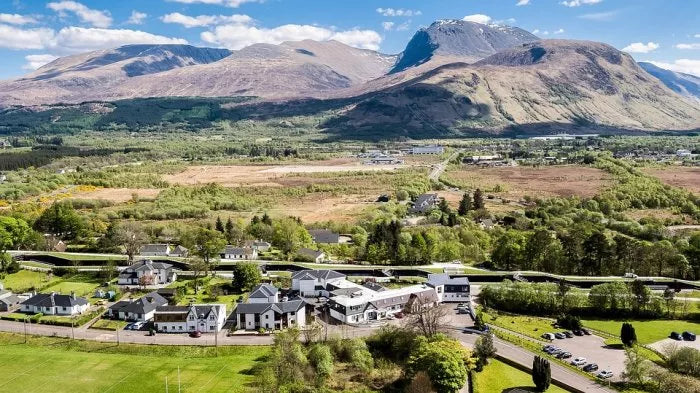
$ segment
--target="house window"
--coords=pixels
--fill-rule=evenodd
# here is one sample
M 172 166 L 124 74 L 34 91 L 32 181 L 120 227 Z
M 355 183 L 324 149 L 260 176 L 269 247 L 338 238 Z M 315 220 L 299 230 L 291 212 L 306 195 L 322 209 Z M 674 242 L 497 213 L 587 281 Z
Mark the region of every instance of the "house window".
M 265 315 L 265 318 L 266 320 L 269 319 L 269 315 Z
M 177 327 L 179 328 L 177 329 L 182 330 L 182 326 L 181 325 Z
M 194 316 L 192 315 L 190 315 L 189 318 L 190 321 L 193 321 L 194 320 Z
M 214 326 L 209 326 L 209 330 L 214 330 Z

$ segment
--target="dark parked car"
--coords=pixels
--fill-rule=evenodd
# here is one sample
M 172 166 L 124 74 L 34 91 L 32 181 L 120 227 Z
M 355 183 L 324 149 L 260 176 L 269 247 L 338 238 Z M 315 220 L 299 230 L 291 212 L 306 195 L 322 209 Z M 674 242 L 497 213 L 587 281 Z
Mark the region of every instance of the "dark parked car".
M 573 334 L 570 332 L 568 331 L 566 331 L 562 333 L 567 337 L 565 338 L 573 338 Z
M 590 331 L 584 328 L 585 329 L 581 329 L 582 332 L 586 335 L 591 335 Z
M 201 337 L 202 333 L 198 330 L 197 330 L 190 333 L 189 336 L 193 338 L 197 338 Z
M 682 333 L 682 335 L 683 339 L 687 341 L 694 341 L 696 340 L 696 336 L 695 334 L 691 332 L 686 331 Z
M 574 330 L 573 333 L 574 335 L 578 336 L 582 336 L 585 334 L 580 330 Z
M 589 372 L 593 372 L 597 370 L 598 370 L 598 365 L 594 363 L 589 363 L 591 364 L 588 364 L 583 367 L 583 371 Z
M 569 352 L 563 352 L 557 355 L 556 354 L 556 358 L 563 359 L 567 359 L 572 357 L 572 354 Z
M 678 333 L 677 332 L 673 332 L 670 334 L 670 338 L 675 339 L 673 340 L 681 341 L 683 340 L 682 336 Z
M 565 339 L 566 337 L 563 333 L 557 332 L 559 333 L 555 333 L 555 337 L 558 339 Z

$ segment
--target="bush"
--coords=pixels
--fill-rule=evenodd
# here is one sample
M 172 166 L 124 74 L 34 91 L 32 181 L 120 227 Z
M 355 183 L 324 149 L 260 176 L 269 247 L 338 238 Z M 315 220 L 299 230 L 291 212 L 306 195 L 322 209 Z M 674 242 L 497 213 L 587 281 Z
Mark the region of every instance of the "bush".
M 579 317 L 568 314 L 564 314 L 557 318 L 557 324 L 561 327 L 565 329 L 574 330 L 580 330 L 582 327 L 581 321 Z
M 674 346 L 666 351 L 667 360 L 666 363 L 669 369 L 675 372 L 695 377 L 700 377 L 700 352 L 696 349 L 688 347 L 679 348 Z

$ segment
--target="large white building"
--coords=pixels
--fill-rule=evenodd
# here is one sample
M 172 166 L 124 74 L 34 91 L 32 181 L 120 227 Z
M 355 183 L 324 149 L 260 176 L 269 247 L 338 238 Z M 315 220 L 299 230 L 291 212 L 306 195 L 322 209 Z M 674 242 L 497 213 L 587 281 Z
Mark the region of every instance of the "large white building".
M 47 315 L 62 315 L 69 316 L 83 314 L 89 307 L 89 302 L 84 298 L 78 297 L 74 294 L 68 295 L 63 295 L 55 293 L 41 293 L 35 295 L 21 303 L 21 312 L 34 314 L 41 313 Z
M 292 290 L 298 292 L 303 297 L 314 297 L 323 296 L 328 297 L 330 290 L 337 289 L 336 285 L 342 285 L 342 283 L 347 281 L 345 275 L 331 270 L 303 270 L 292 274 Z
M 157 307 L 155 311 L 153 320 L 157 331 L 165 333 L 178 333 L 198 331 L 204 333 L 211 333 L 218 332 L 223 328 L 227 317 L 225 304 L 203 304 L 199 305 L 179 306 L 165 306 Z
M 440 302 L 470 302 L 470 285 L 467 277 L 459 277 L 453 278 L 448 274 L 428 274 L 428 284 L 436 289 Z
M 415 285 L 396 289 L 387 289 L 378 291 L 362 286 L 356 290 L 349 293 L 331 297 L 328 303 L 330 310 L 330 316 L 344 323 L 353 324 L 359 324 L 388 318 L 398 313 L 410 313 L 420 307 L 433 307 L 439 304 L 439 298 L 436 288 L 428 285 Z
M 176 273 L 175 273 L 172 265 L 160 262 L 155 262 L 148 260 L 140 261 L 124 269 L 119 275 L 117 281 L 118 285 L 141 285 L 141 277 L 146 277 L 147 285 L 159 285 L 171 283 L 176 280 Z
M 292 299 L 288 299 L 284 297 L 280 300 L 279 295 L 279 290 L 275 287 L 269 284 L 260 284 L 252 290 L 246 303 L 238 304 L 235 311 L 238 328 L 249 330 L 266 329 L 281 329 L 295 326 L 302 327 L 306 325 L 306 302 L 299 298 Z

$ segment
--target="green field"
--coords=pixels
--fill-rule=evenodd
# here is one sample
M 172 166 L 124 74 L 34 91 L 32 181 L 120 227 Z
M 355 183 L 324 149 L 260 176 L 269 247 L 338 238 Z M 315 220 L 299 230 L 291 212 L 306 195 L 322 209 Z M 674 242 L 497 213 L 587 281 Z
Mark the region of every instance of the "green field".
M 111 331 L 122 330 L 128 323 L 127 321 L 103 319 L 99 319 L 89 327 L 92 329 L 110 330 Z
M 564 330 L 551 327 L 554 320 L 535 316 L 525 316 L 500 313 L 494 310 L 489 310 L 488 314 L 485 311 L 482 315 L 485 323 L 504 328 L 533 338 L 540 339 L 543 333 L 556 333 Z
M 32 288 L 41 288 L 46 286 L 53 282 L 57 282 L 61 280 L 55 277 L 50 280 L 47 279 L 47 274 L 43 272 L 39 272 L 27 270 L 20 270 L 19 272 L 7 275 L 4 279 L 0 280 L 4 285 L 6 289 L 18 292 L 26 291 Z
M 667 338 L 672 331 L 681 332 L 685 331 L 700 332 L 700 323 L 680 320 L 633 320 L 625 322 L 631 322 L 635 330 L 639 343 L 644 345 L 653 343 L 661 340 Z M 617 336 L 620 334 L 621 326 L 624 321 L 604 320 L 583 320 L 582 323 L 586 327 L 608 333 Z
M 531 375 L 508 365 L 496 359 L 491 359 L 482 372 L 475 374 L 474 385 L 474 393 L 496 393 L 507 392 L 511 389 L 518 388 L 528 391 L 534 391 L 534 386 Z M 547 392 L 552 393 L 564 393 L 568 391 L 561 388 L 551 385 Z
M 95 282 L 88 282 L 74 281 L 63 281 L 49 287 L 45 288 L 42 292 L 55 292 L 63 294 L 70 294 L 74 292 L 77 296 L 85 297 L 88 298 L 92 297 L 95 291 L 99 287 L 99 283 Z
M 241 393 L 249 391 L 253 378 L 247 373 L 267 351 L 267 347 L 231 347 L 219 348 L 219 357 L 215 356 L 213 348 L 122 345 L 118 347 L 112 344 L 88 342 L 71 342 L 65 339 L 43 337 L 31 338 L 29 344 L 24 344 L 21 336 L 2 333 L 0 337 L 0 360 L 6 377 L 0 381 L 0 392 L 46 392 L 54 393 L 97 392 L 122 393 L 141 392 L 164 392 L 166 376 L 170 392 L 178 391 L 178 366 L 180 370 L 181 392 L 226 392 Z

